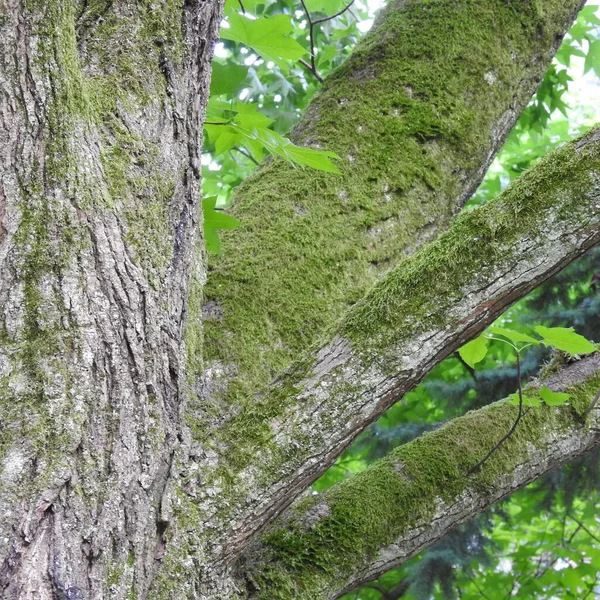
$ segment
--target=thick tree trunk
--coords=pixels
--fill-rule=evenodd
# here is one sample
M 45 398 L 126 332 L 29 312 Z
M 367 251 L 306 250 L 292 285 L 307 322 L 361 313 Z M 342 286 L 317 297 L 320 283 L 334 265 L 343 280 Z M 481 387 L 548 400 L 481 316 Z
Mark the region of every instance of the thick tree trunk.
M 189 1 L 183 9 L 178 2 L 98 2 L 6 0 L 0 3 L 0 341 L 0 406 L 2 466 L 0 497 L 0 597 L 8 599 L 86 599 L 146 597 L 160 563 L 170 516 L 165 496 L 175 453 L 182 437 L 181 415 L 184 405 L 185 359 L 182 326 L 187 309 L 189 277 L 197 234 L 202 119 L 207 98 L 212 47 L 217 35 L 222 3 Z

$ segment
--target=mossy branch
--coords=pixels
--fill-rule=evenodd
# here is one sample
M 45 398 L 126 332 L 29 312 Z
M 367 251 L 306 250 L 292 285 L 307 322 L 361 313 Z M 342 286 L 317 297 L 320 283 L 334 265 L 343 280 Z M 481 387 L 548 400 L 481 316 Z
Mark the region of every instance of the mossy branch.
M 599 445 L 600 414 L 596 411 L 586 417 L 585 412 L 600 386 L 600 355 L 596 354 L 563 368 L 544 383 L 559 391 L 568 391 L 571 395 L 570 405 L 532 408 L 522 420 L 520 426 L 498 451 L 490 457 L 476 474 L 465 479 L 464 471 L 477 460 L 488 443 L 514 422 L 517 408 L 504 400 L 455 419 L 443 427 L 395 450 L 363 472 L 318 495 L 297 503 L 265 532 L 242 569 L 253 588 L 252 600 L 289 600 L 331 600 L 401 564 L 436 541 L 449 531 L 545 473 Z
M 486 327 L 509 306 L 600 241 L 600 185 L 600 127 L 553 152 L 487 205 L 459 215 L 450 230 L 393 270 L 328 333 L 327 340 L 297 364 L 227 425 L 228 462 L 246 481 L 259 471 L 280 481 L 256 513 L 237 530 L 240 542 L 309 482 L 317 477 L 369 423 L 416 385 L 438 363 Z M 244 451 L 252 441 L 255 447 Z
M 206 370 L 196 383 L 200 398 L 187 411 L 195 440 L 219 454 L 218 465 L 205 474 L 208 481 L 224 487 L 228 501 L 212 509 L 223 522 L 227 549 L 235 533 L 226 524 L 239 522 L 258 527 L 271 517 L 271 508 L 285 501 L 286 488 L 273 499 L 273 490 L 289 468 L 298 468 L 310 454 L 314 435 L 321 426 L 323 439 L 334 429 L 353 433 L 355 424 L 345 410 L 325 411 L 312 422 L 311 410 L 286 447 L 272 441 L 280 415 L 302 409 L 291 392 L 257 405 L 256 393 L 316 343 L 321 335 L 386 272 L 449 226 L 455 213 L 474 192 L 499 147 L 536 88 L 563 37 L 585 0 L 553 0 L 530 2 L 436 0 L 432 2 L 389 2 L 348 61 L 328 77 L 290 137 L 297 144 L 336 151 L 343 177 L 295 168 L 278 160 L 267 161 L 237 191 L 232 211 L 245 225 L 223 236 L 223 256 L 213 258 L 205 293 L 205 315 L 202 334 Z M 334 456 L 321 456 L 316 445 L 315 469 L 293 483 L 296 495 Z M 269 459 L 251 469 L 258 448 Z M 247 479 L 239 481 L 235 475 L 248 466 Z M 189 331 L 197 332 L 196 320 L 189 318 Z

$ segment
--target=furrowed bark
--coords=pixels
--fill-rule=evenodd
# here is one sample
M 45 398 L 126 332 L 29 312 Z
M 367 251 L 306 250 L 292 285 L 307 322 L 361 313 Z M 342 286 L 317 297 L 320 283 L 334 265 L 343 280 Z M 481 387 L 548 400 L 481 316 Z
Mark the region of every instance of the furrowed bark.
M 583 3 L 579 0 L 523 2 L 456 0 L 412 1 L 390 3 L 347 64 L 331 75 L 292 135 L 296 143 L 337 151 L 343 177 L 299 169 L 276 160 L 268 162 L 240 188 L 232 210 L 244 226 L 223 236 L 224 256 L 212 261 L 203 310 L 206 370 L 198 382 L 198 402 L 193 411 L 199 464 L 209 454 L 218 464 L 219 474 L 198 477 L 210 485 L 200 493 L 203 513 L 227 523 L 233 514 L 210 500 L 210 494 L 237 487 L 231 474 L 240 469 L 223 456 L 232 436 L 242 439 L 248 434 L 237 415 L 253 408 L 255 393 L 302 354 L 390 268 L 447 227 L 458 209 L 476 188 L 484 172 L 540 80 L 562 38 Z M 231 507 L 239 500 L 248 507 L 238 515 L 251 514 L 268 486 L 277 483 L 283 471 L 270 465 L 256 497 L 231 499 Z M 266 435 L 249 432 L 245 449 L 236 447 L 241 463 L 253 447 L 269 441 L 268 424 Z
M 555 391 L 565 391 L 571 394 L 568 405 L 561 407 L 542 407 L 529 409 L 516 431 L 474 476 L 466 474 L 495 440 L 500 439 L 515 420 L 517 407 L 501 401 L 455 419 L 443 427 L 395 450 L 365 470 L 325 492 L 297 503 L 268 528 L 248 554 L 240 570 L 248 581 L 251 600 L 312 600 L 316 598 L 331 600 L 401 564 L 441 538 L 444 534 L 547 472 L 600 445 L 600 409 L 585 413 L 600 389 L 600 355 L 596 354 L 563 368 L 542 383 Z
M 188 300 L 188 282 L 197 238 L 201 128 L 208 91 L 212 47 L 218 31 L 221 2 L 130 2 L 55 0 L 1 0 L 0 11 L 0 515 L 0 599 L 56 599 L 146 598 L 160 565 L 171 515 L 166 491 L 183 428 L 185 357 L 182 331 Z
M 327 342 L 308 354 L 227 425 L 226 450 L 238 494 L 252 494 L 252 517 L 241 519 L 234 525 L 235 540 L 228 545 L 234 549 L 302 491 L 335 459 L 366 426 L 416 385 L 439 362 L 487 326 L 509 306 L 600 241 L 600 128 L 596 128 L 581 138 L 563 146 L 538 163 L 495 199 L 482 207 L 459 214 L 449 231 L 392 270 L 328 333 Z

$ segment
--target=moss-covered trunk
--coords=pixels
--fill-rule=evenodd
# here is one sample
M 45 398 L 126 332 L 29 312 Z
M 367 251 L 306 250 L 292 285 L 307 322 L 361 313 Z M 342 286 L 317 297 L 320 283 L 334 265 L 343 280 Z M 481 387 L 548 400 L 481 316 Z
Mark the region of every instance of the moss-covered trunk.
M 317 420 L 302 399 L 258 403 L 265 385 L 305 353 L 308 347 L 331 341 L 324 333 L 386 273 L 403 258 L 447 228 L 454 215 L 477 186 L 483 173 L 539 82 L 561 40 L 582 4 L 580 0 L 543 1 L 409 0 L 390 3 L 348 61 L 327 80 L 293 133 L 297 142 L 338 152 L 343 176 L 304 171 L 276 160 L 260 168 L 238 191 L 233 210 L 245 226 L 224 236 L 224 256 L 212 264 L 206 290 L 205 331 L 206 373 L 199 386 L 200 410 L 213 428 L 196 431 L 199 441 L 219 457 L 208 476 L 217 488 L 229 488 L 230 510 L 219 509 L 224 520 L 233 522 L 234 535 L 240 543 L 315 478 L 359 431 L 354 420 L 324 404 Z M 332 452 L 333 441 L 343 439 Z M 303 429 L 290 426 L 304 421 Z
M 218 31 L 221 2 L 135 1 L 1 0 L 0 13 L 0 597 L 12 600 L 145 598 L 160 564 L 170 517 L 168 495 L 173 457 L 181 438 L 185 355 L 181 327 L 187 310 L 188 281 L 197 241 L 201 128 L 210 73 L 211 50 Z

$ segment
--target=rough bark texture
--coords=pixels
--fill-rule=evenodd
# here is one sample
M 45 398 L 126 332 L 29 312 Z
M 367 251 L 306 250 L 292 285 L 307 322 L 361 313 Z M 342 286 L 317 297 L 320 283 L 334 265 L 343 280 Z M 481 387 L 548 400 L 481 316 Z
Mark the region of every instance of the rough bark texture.
M 163 498 L 175 450 L 181 438 L 185 364 L 182 325 L 187 308 L 188 282 L 197 233 L 202 119 L 207 96 L 213 40 L 217 39 L 221 2 L 131 2 L 55 0 L 4 0 L 0 5 L 0 405 L 2 467 L 0 497 L 0 597 L 13 600 L 145 598 L 160 563 L 169 514 Z
M 237 211 L 245 226 L 225 243 L 225 258 L 213 270 L 206 314 L 209 365 L 202 379 L 200 300 L 204 276 L 198 218 L 200 133 L 209 77 L 209 60 L 222 9 L 220 0 L 0 0 L 0 598 L 30 600 L 174 599 L 233 600 L 256 594 L 232 566 L 250 536 L 290 503 L 364 425 L 444 355 L 535 282 L 597 239 L 597 140 L 592 137 L 565 150 L 541 170 L 561 193 L 532 175 L 492 207 L 459 219 L 451 235 L 393 273 L 342 321 L 335 352 L 308 355 L 277 387 L 267 388 L 271 376 L 287 367 L 391 266 L 445 228 L 472 190 L 537 84 L 583 0 L 493 1 L 413 0 L 392 3 L 348 63 L 330 77 L 294 134 L 296 141 L 338 151 L 344 178 L 313 173 L 270 161 L 240 192 Z M 483 252 L 479 281 L 467 267 L 455 287 L 437 274 L 452 256 L 440 254 L 489 245 L 468 236 L 486 224 L 492 253 Z M 365 395 L 363 413 L 349 420 L 357 374 L 367 357 L 397 386 L 388 397 L 375 388 Z M 389 352 L 416 344 L 428 330 L 433 337 L 416 358 L 392 362 Z M 414 277 L 424 306 L 402 305 L 404 277 Z M 347 388 L 321 398 L 322 384 L 347 369 Z M 412 324 L 400 340 L 392 314 Z M 555 217 L 556 235 L 541 236 L 539 229 Z M 572 168 L 573 192 L 565 184 L 563 160 Z M 299 598 L 293 588 L 279 587 L 282 600 Z M 450 291 L 447 304 L 437 304 L 436 295 Z M 488 312 L 475 312 L 490 292 Z M 532 262 L 524 266 L 516 259 L 529 252 Z M 370 576 L 371 563 L 363 560 L 360 572 Z M 456 328 L 447 335 L 438 326 L 451 323 Z M 313 417 L 320 433 L 305 427 Z M 516 280 L 504 276 L 514 267 Z
M 592 246 L 600 242 L 600 127 L 549 155 L 486 206 L 460 214 L 448 231 L 390 272 L 330 330 L 327 341 L 298 361 L 248 408 L 222 428 L 221 439 L 226 442 L 228 464 L 235 474 L 235 499 L 252 493 L 252 503 L 247 502 L 242 510 L 253 509 L 252 518 L 238 518 L 229 547 L 233 551 L 317 477 L 367 425 L 420 382 L 434 366 L 499 316 L 505 309 Z
M 440 538 L 450 530 L 554 468 L 600 445 L 600 411 L 598 407 L 585 414 L 600 390 L 600 353 L 561 369 L 544 381 L 531 386 L 529 394 L 540 385 L 571 394 L 568 405 L 559 408 L 544 406 L 528 410 L 515 432 L 475 475 L 467 472 L 514 423 L 518 408 L 502 401 L 455 419 L 440 429 L 398 448 L 363 472 L 319 495 L 303 500 L 291 508 L 263 534 L 261 543 L 250 549 L 244 569 L 251 582 L 251 599 L 293 598 L 297 600 L 333 599 L 401 564 Z

